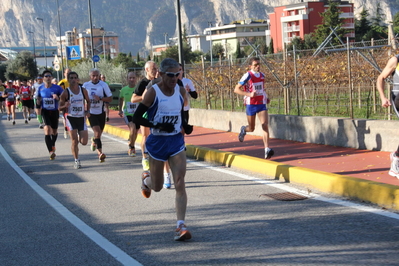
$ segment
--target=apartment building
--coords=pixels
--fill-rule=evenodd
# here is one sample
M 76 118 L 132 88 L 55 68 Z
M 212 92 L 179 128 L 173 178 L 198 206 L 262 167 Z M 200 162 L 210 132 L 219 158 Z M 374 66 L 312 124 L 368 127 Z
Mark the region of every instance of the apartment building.
M 322 24 L 322 18 L 320 14 L 325 12 L 329 7 L 328 0 L 318 1 L 300 2 L 300 3 L 276 7 L 274 9 L 274 13 L 269 14 L 270 22 L 270 28 L 271 36 L 273 40 L 274 52 L 282 51 L 285 45 L 291 42 L 294 37 L 299 37 L 303 39 L 305 34 L 308 34 L 315 31 L 318 25 Z M 354 19 L 355 21 L 354 12 L 354 4 L 348 1 L 332 0 L 339 3 L 338 6 L 341 12 L 340 17 L 344 19 L 344 23 L 343 27 L 351 31 L 346 35 L 351 39 L 355 39 Z
M 74 46 L 78 45 L 80 49 L 81 54 L 81 58 L 91 58 L 94 55 L 102 55 L 109 56 L 114 59 L 119 53 L 119 38 L 117 34 L 111 31 L 105 31 L 104 27 L 96 28 L 94 25 L 93 30 L 93 55 L 91 53 L 91 29 L 88 29 L 83 32 L 78 33 L 76 28 L 70 31 L 66 31 L 64 36 L 57 36 L 56 41 L 57 39 L 58 54 L 61 55 L 61 42 L 62 44 L 62 53 L 65 57 L 66 53 L 66 46 Z

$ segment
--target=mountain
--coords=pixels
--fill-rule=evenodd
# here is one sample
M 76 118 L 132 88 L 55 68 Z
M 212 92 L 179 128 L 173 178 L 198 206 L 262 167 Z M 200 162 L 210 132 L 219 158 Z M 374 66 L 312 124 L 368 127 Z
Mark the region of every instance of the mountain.
M 134 56 L 138 51 L 143 51 L 152 44 L 164 44 L 164 33 L 171 37 L 176 35 L 176 17 L 175 10 L 176 0 L 90 0 L 93 26 L 103 27 L 108 31 L 113 31 L 119 35 L 120 51 L 127 53 L 131 52 Z M 44 18 L 44 32 L 47 40 L 46 45 L 56 45 L 56 36 L 59 36 L 59 31 L 57 9 L 57 0 L 1 0 L 0 5 L 0 14 L 4 14 L 0 19 L 0 47 L 19 46 L 31 46 L 31 35 L 26 31 L 34 31 L 37 45 L 41 45 L 43 38 L 43 24 L 36 17 Z M 194 34 L 201 33 L 208 26 L 208 22 L 227 24 L 235 20 L 241 20 L 247 18 L 254 18 L 259 19 L 268 18 L 268 14 L 273 12 L 273 7 L 302 2 L 307 2 L 304 0 L 180 0 L 182 22 L 186 27 L 188 34 Z M 80 31 L 89 28 L 88 1 L 76 0 L 58 0 L 60 8 L 61 34 L 75 27 Z M 398 11 L 399 7 L 395 0 L 382 0 L 379 1 L 387 22 L 392 20 L 393 15 Z M 352 0 L 355 6 L 355 14 L 360 13 L 364 7 L 371 15 L 375 14 L 376 7 L 375 0 Z

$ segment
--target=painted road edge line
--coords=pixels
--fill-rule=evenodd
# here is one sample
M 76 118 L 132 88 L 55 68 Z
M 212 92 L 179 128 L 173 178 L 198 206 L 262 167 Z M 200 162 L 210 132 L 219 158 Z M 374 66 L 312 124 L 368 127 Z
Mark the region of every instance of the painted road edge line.
M 41 187 L 28 176 L 12 159 L 5 150 L 0 143 L 0 152 L 6 161 L 35 192 L 48 204 L 64 218 L 68 221 L 95 243 L 103 249 L 118 261 L 124 265 L 128 266 L 141 266 L 142 264 L 135 260 L 122 250 L 104 237 L 81 220 L 71 212 L 64 206 Z

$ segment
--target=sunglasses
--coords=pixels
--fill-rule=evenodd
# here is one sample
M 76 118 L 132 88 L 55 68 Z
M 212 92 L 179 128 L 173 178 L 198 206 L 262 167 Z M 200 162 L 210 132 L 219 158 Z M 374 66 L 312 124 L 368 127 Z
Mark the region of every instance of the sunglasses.
M 165 72 L 165 74 L 169 77 L 173 78 L 174 77 L 178 77 L 180 75 L 180 71 L 175 73 L 173 72 Z
M 52 77 L 52 75 L 44 75 L 44 77 Z

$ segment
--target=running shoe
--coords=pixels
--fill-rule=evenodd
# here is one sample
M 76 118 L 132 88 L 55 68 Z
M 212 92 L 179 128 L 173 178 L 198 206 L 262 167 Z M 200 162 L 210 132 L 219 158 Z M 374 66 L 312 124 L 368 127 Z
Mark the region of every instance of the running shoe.
M 99 156 L 99 160 L 101 164 L 102 163 L 105 161 L 106 155 L 103 153 L 102 152 Z
M 169 173 L 164 173 L 164 182 L 163 187 L 166 189 L 170 189 L 171 187 L 171 174 Z
M 106 122 L 109 122 L 109 117 L 106 117 Z
M 68 137 L 68 131 L 64 130 L 64 138 L 67 139 Z
M 29 122 L 31 120 L 31 116 L 29 116 L 28 119 Z
M 39 124 L 39 129 L 43 129 L 44 127 L 44 125 L 43 124 Z
M 181 224 L 175 231 L 175 235 L 174 240 L 177 241 L 182 241 L 191 239 L 191 233 L 189 232 L 184 224 Z
M 244 138 L 246 134 L 245 128 L 246 130 L 246 126 L 242 126 L 240 130 L 240 132 L 238 136 L 239 141 L 242 142 L 244 141 Z
M 389 175 L 395 177 L 399 179 L 399 156 L 398 158 L 393 151 L 390 155 L 391 163 L 391 167 L 389 171 Z
M 9 121 L 11 121 L 11 118 L 8 114 L 7 119 Z
M 96 149 L 96 145 L 94 141 L 94 137 L 92 137 L 91 142 L 91 146 L 90 147 L 92 151 L 95 151 Z
M 144 198 L 149 198 L 151 195 L 151 189 L 147 186 L 145 185 L 144 180 L 148 177 L 150 176 L 150 172 L 146 171 L 145 170 L 142 174 L 142 179 L 141 192 Z
M 16 124 L 14 120 L 12 123 L 14 126 Z
M 147 158 L 143 158 L 142 161 L 143 170 L 145 171 L 149 171 L 150 168 L 149 163 L 149 159 Z
M 25 124 L 28 124 L 28 122 L 29 121 L 25 120 Z
M 129 148 L 128 153 L 129 156 L 132 157 L 136 157 L 136 153 L 135 148 Z
M 266 151 L 265 149 L 265 159 L 270 159 L 274 154 L 274 150 L 269 148 L 268 147 Z
M 80 169 L 81 167 L 81 165 L 80 160 L 75 160 L 74 167 L 76 169 Z
M 53 152 L 50 152 L 50 160 L 54 160 L 56 156 L 57 155 Z

